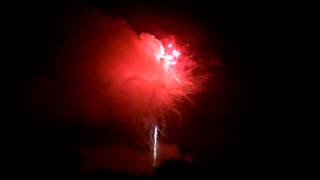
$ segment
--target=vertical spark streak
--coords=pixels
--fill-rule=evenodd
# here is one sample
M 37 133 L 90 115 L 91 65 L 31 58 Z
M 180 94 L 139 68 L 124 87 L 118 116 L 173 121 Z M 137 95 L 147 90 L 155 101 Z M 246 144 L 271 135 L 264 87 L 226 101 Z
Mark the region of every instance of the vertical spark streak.
M 154 128 L 153 139 L 153 143 L 154 141 L 153 146 L 153 166 L 157 165 L 156 164 L 157 156 L 157 145 L 158 131 L 158 127 L 157 124 Z

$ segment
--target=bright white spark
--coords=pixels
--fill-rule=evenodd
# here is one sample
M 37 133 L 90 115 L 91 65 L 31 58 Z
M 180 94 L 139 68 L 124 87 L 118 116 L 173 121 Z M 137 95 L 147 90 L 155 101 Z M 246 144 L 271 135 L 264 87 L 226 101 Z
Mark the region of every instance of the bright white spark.
M 176 50 L 173 50 L 172 54 L 176 57 L 178 57 L 180 54 L 181 53 Z
M 173 61 L 173 56 L 168 54 L 169 55 L 166 55 L 163 57 L 166 62 L 170 62 Z
M 153 163 L 154 167 L 156 165 L 157 155 L 157 145 L 158 131 L 158 126 L 156 125 L 154 129 L 153 138 L 153 143 L 154 141 L 153 146 Z
M 173 46 L 174 45 L 170 44 L 168 46 L 169 49 L 165 49 L 161 44 L 160 47 L 159 52 L 158 52 L 155 54 L 156 58 L 157 61 L 161 63 L 167 73 L 168 72 L 177 64 L 178 57 L 180 56 L 180 52 L 178 50 L 174 49 L 172 51 Z

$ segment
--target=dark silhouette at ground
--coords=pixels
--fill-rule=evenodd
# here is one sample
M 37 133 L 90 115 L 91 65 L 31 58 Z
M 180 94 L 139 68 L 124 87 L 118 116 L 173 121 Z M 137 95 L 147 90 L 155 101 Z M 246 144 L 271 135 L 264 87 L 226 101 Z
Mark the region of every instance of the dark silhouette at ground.
M 103 179 L 117 179 L 121 178 L 152 179 L 157 179 L 178 178 L 200 178 L 198 177 L 205 175 L 202 173 L 200 173 L 199 169 L 192 163 L 182 160 L 165 160 L 161 165 L 154 169 L 154 171 L 150 174 L 135 175 L 128 172 L 114 171 L 110 169 L 98 169 L 92 172 L 83 175 L 82 178 L 85 179 L 92 179 L 96 180 Z
M 170 178 L 194 178 L 199 177 L 200 174 L 199 171 L 195 165 L 186 161 L 182 160 L 166 160 L 168 161 L 164 161 L 159 167 L 155 169 L 154 173 L 154 177 L 155 179 Z

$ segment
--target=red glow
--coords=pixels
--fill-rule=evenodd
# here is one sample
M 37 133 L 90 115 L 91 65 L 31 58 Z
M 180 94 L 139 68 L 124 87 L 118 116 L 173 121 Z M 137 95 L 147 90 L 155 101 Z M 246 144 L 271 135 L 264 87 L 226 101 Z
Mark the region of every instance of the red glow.
M 199 91 L 199 82 L 192 72 L 197 65 L 187 54 L 190 54 L 190 49 L 184 49 L 182 44 L 177 43 L 178 41 L 171 39 L 158 40 L 154 35 L 146 33 L 136 34 L 128 24 L 120 22 L 111 18 L 107 19 L 102 18 L 100 22 L 100 17 L 94 20 L 88 20 L 88 22 L 76 21 L 83 23 L 74 31 L 83 33 L 71 33 L 70 41 L 66 48 L 61 48 L 66 52 L 60 56 L 65 58 L 57 61 L 56 77 L 64 77 L 56 81 L 70 86 L 50 93 L 55 94 L 39 98 L 40 104 L 58 104 L 56 108 L 56 112 L 68 114 L 71 117 L 82 117 L 94 122 L 114 120 L 112 121 L 133 121 L 137 126 L 149 129 L 156 123 L 160 126 L 167 121 L 164 116 L 168 113 L 173 113 L 178 115 L 171 119 L 179 119 L 179 106 L 182 101 L 190 101 L 189 95 Z M 61 87 L 51 82 L 47 91 L 56 87 Z M 48 97 L 60 97 L 50 99 Z M 39 105 L 40 109 L 44 107 Z M 38 90 L 44 92 L 46 90 Z M 51 108 L 47 108 L 49 112 Z
M 193 70 L 197 67 L 197 63 L 190 57 L 192 49 L 186 49 L 182 41 L 168 40 L 159 40 L 154 35 L 143 33 L 139 35 L 126 23 L 121 20 L 111 18 L 95 13 L 88 15 L 72 16 L 66 25 L 71 25 L 66 27 L 65 42 L 61 46 L 49 73 L 35 80 L 32 90 L 32 104 L 30 108 L 39 113 L 39 117 L 46 113 L 52 119 L 72 121 L 85 125 L 102 125 L 104 121 L 112 121 L 110 128 L 113 128 L 112 123 L 125 128 L 119 128 L 109 134 L 124 133 L 129 130 L 128 135 L 123 135 L 130 140 L 130 133 L 137 132 L 137 136 L 149 134 L 150 127 L 159 126 L 159 136 L 161 136 L 161 129 L 165 127 L 165 123 L 181 119 L 179 110 L 182 104 L 190 100 L 189 96 L 199 91 L 201 82 L 199 76 L 195 76 Z M 128 164 L 132 168 L 143 166 L 150 167 L 151 161 L 149 152 L 137 153 L 133 150 L 120 150 L 116 148 L 109 150 L 98 148 L 102 152 L 81 152 L 85 155 L 86 165 L 91 166 L 91 163 L 104 168 L 106 163 L 110 163 L 113 167 L 121 169 Z M 158 160 L 165 159 L 179 156 L 177 147 L 166 147 L 159 137 Z M 141 147 L 150 142 L 137 138 L 136 144 Z M 148 163 L 141 163 L 144 159 Z
M 112 82 L 111 90 L 106 90 L 107 93 L 112 93 L 111 97 L 117 100 L 122 99 L 114 107 L 119 106 L 119 109 L 124 109 L 128 110 L 132 119 L 138 120 L 150 125 L 156 122 L 160 123 L 161 119 L 165 113 L 170 112 L 178 113 L 177 103 L 183 99 L 188 99 L 188 95 L 196 92 L 197 88 L 196 82 L 192 74 L 195 64 L 192 60 L 182 54 L 176 44 L 172 43 L 165 45 L 151 34 L 142 33 L 132 47 L 121 47 L 124 54 L 113 54 L 113 57 L 117 57 L 118 61 L 114 61 L 111 65 L 107 64 L 101 66 L 104 75 L 104 79 Z
M 188 99 L 189 95 L 197 91 L 197 83 L 194 78 L 192 72 L 196 64 L 189 58 L 181 53 L 178 46 L 172 42 L 168 46 L 153 35 L 145 33 L 141 33 L 137 41 L 133 35 L 133 43 L 128 45 L 129 40 L 127 38 L 120 41 L 117 48 L 122 50 L 119 53 L 113 52 L 111 58 L 115 60 L 110 63 L 108 57 L 101 59 L 103 63 L 100 67 L 106 83 L 111 82 L 111 86 L 105 90 L 108 96 L 112 98 L 116 102 L 113 107 L 121 111 L 121 115 L 125 114 L 123 110 L 127 111 L 129 117 L 120 117 L 139 121 L 143 122 L 144 126 L 150 127 L 155 123 L 165 123 L 164 119 L 160 118 L 169 112 L 174 112 L 179 116 L 178 104 L 181 100 Z

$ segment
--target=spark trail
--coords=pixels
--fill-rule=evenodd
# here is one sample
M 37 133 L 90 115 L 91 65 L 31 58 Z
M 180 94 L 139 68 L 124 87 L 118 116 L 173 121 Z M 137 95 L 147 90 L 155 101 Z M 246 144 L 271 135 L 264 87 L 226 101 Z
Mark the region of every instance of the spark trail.
M 153 167 L 155 167 L 157 162 L 157 157 L 158 145 L 158 141 L 157 143 L 158 139 L 158 127 L 159 126 L 155 125 L 153 135 Z

